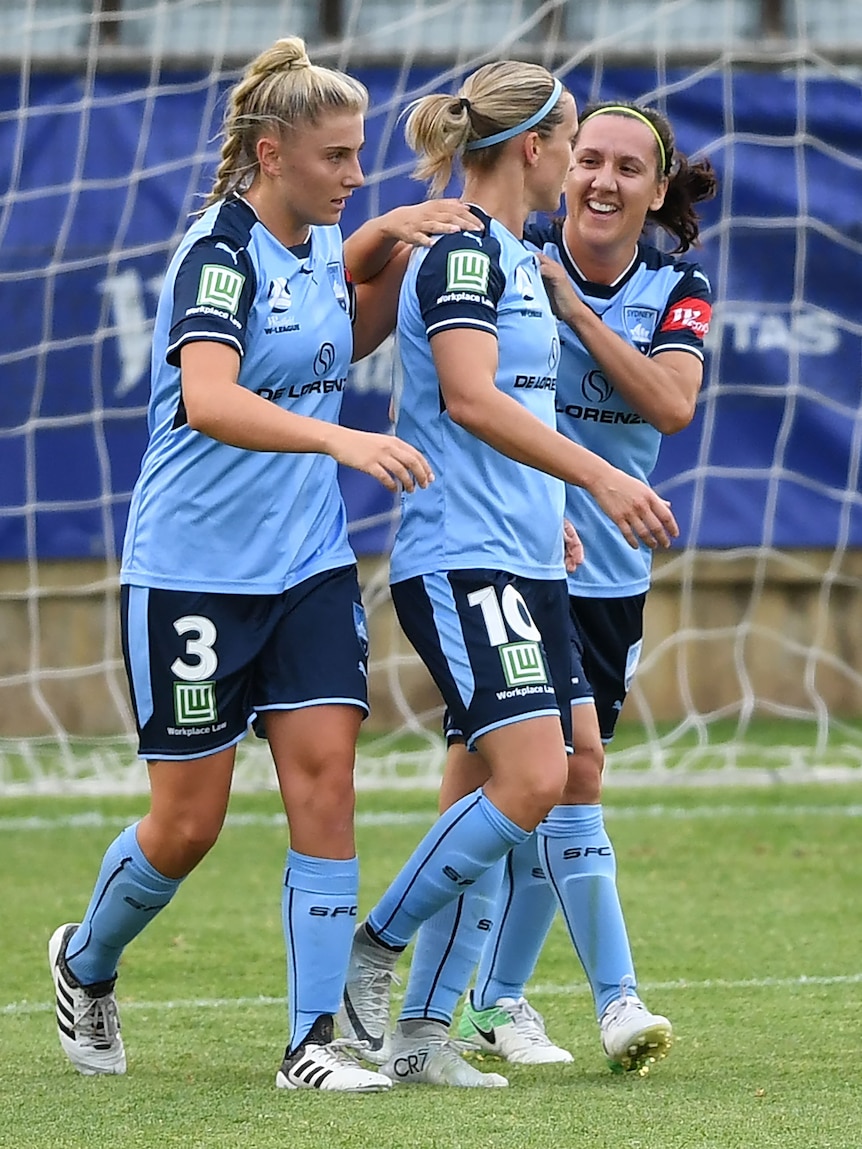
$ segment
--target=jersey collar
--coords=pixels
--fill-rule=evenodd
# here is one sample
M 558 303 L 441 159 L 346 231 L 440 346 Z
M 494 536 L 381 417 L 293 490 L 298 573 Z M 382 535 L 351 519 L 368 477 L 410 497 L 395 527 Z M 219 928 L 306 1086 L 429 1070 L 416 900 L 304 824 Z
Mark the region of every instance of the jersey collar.
M 558 246 L 561 257 L 561 262 L 573 280 L 588 294 L 594 297 L 610 299 L 630 280 L 641 259 L 640 243 L 636 245 L 630 262 L 620 275 L 610 284 L 597 284 L 587 279 L 576 263 L 565 241 L 563 222 L 561 220 L 557 225 L 559 229 L 559 241 Z

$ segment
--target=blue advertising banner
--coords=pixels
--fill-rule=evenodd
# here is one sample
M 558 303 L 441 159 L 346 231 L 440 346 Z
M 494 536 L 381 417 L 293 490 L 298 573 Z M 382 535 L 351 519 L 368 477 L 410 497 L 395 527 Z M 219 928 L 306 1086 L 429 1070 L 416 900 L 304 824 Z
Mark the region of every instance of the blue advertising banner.
M 160 284 L 170 253 L 211 181 L 223 91 L 199 73 L 175 73 L 151 89 L 138 74 L 80 76 L 32 75 L 23 112 L 19 77 L 0 76 L 0 170 L 4 192 L 0 214 L 0 281 L 4 303 L 0 339 L 0 560 L 94 557 L 119 552 L 131 490 L 145 443 L 150 333 Z M 827 547 L 862 544 L 862 502 L 859 491 L 862 414 L 860 407 L 862 252 L 862 106 L 837 77 L 738 72 L 728 75 L 661 76 L 681 150 L 709 154 L 721 178 L 720 196 L 703 211 L 704 246 L 697 254 L 718 296 L 705 385 L 693 426 L 665 441 L 655 480 L 673 502 L 686 544 L 704 547 Z M 370 215 L 420 198 L 423 189 L 409 179 L 410 159 L 397 118 L 403 93 L 433 84 L 434 71 L 413 68 L 408 78 L 383 67 L 356 71 L 372 92 L 364 160 L 368 170 L 396 173 L 357 192 L 344 214 L 346 234 Z M 392 533 L 392 498 L 372 480 L 350 472 L 343 483 L 358 552 L 385 551 Z M 388 427 L 389 345 L 355 369 L 344 403 L 344 422 L 369 430 Z M 639 99 L 657 87 L 652 70 L 604 70 L 600 96 Z M 573 74 L 566 79 L 581 104 L 587 98 L 590 75 Z

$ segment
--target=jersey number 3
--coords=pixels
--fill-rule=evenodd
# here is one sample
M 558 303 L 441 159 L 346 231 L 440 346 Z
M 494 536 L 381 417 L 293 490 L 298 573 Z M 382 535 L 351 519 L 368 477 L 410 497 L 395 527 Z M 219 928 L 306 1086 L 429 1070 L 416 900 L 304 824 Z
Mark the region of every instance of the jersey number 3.
M 177 678 L 189 682 L 200 682 L 212 678 L 218 666 L 218 658 L 213 648 L 217 638 L 217 630 L 211 619 L 198 615 L 187 615 L 176 620 L 172 625 L 179 636 L 193 631 L 197 637 L 187 638 L 185 650 L 186 656 L 197 661 L 187 662 L 177 657 L 171 665 L 171 670 Z

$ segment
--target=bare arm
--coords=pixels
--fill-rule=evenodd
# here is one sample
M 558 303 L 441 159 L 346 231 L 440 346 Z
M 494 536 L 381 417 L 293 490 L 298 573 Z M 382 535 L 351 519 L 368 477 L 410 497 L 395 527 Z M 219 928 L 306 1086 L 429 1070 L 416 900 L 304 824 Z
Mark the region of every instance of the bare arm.
M 375 350 L 394 328 L 397 316 L 398 294 L 410 254 L 414 246 L 430 246 L 433 236 L 465 230 L 481 230 L 482 225 L 476 216 L 457 199 L 431 201 L 395 209 L 364 224 L 344 242 L 344 261 L 356 289 L 356 318 L 354 326 L 354 362 Z
M 698 356 L 682 351 L 667 351 L 648 358 L 605 325 L 574 290 L 563 267 L 541 253 L 539 259 L 543 278 L 556 315 L 573 330 L 619 393 L 638 414 L 663 434 L 673 434 L 685 428 L 692 420 L 703 376 L 703 364 Z
M 442 331 L 432 337 L 431 348 L 447 411 L 452 420 L 505 455 L 587 490 L 616 524 L 632 547 L 637 547 L 639 538 L 650 547 L 670 545 L 670 538 L 678 536 L 678 528 L 668 504 L 643 483 L 612 466 L 608 462 L 549 427 L 496 386 L 497 342 L 492 334 L 463 328 Z
M 180 350 L 182 395 L 189 428 L 241 449 L 266 452 L 319 453 L 330 455 L 338 462 L 371 475 L 392 491 L 400 484 L 410 492 L 416 484 L 425 487 L 434 477 L 421 453 L 395 437 L 356 431 L 322 420 L 290 412 L 237 384 L 240 362 L 239 354 L 227 344 L 203 340 L 187 343 Z
M 344 261 L 355 283 L 363 283 L 375 277 L 402 247 L 430 246 L 433 236 L 467 230 L 482 230 L 482 225 L 478 219 L 463 203 L 455 199 L 441 199 L 396 208 L 361 225 L 344 243 Z
M 400 287 L 412 248 L 406 245 L 401 245 L 383 269 L 370 280 L 356 284 L 356 315 L 353 332 L 354 340 L 353 361 L 359 360 L 373 352 L 394 329 L 396 322 Z

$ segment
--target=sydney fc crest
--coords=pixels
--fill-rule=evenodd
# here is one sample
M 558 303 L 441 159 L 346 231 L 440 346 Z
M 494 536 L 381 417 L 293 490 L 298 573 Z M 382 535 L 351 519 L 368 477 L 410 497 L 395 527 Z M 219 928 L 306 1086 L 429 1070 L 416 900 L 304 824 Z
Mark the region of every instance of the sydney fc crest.
M 348 294 L 344 274 L 344 265 L 339 261 L 327 262 L 327 273 L 334 294 L 337 301 L 343 310 L 348 311 Z
M 627 337 L 640 351 L 645 352 L 649 350 L 658 320 L 658 311 L 652 308 L 632 305 L 623 307 L 623 321 Z

